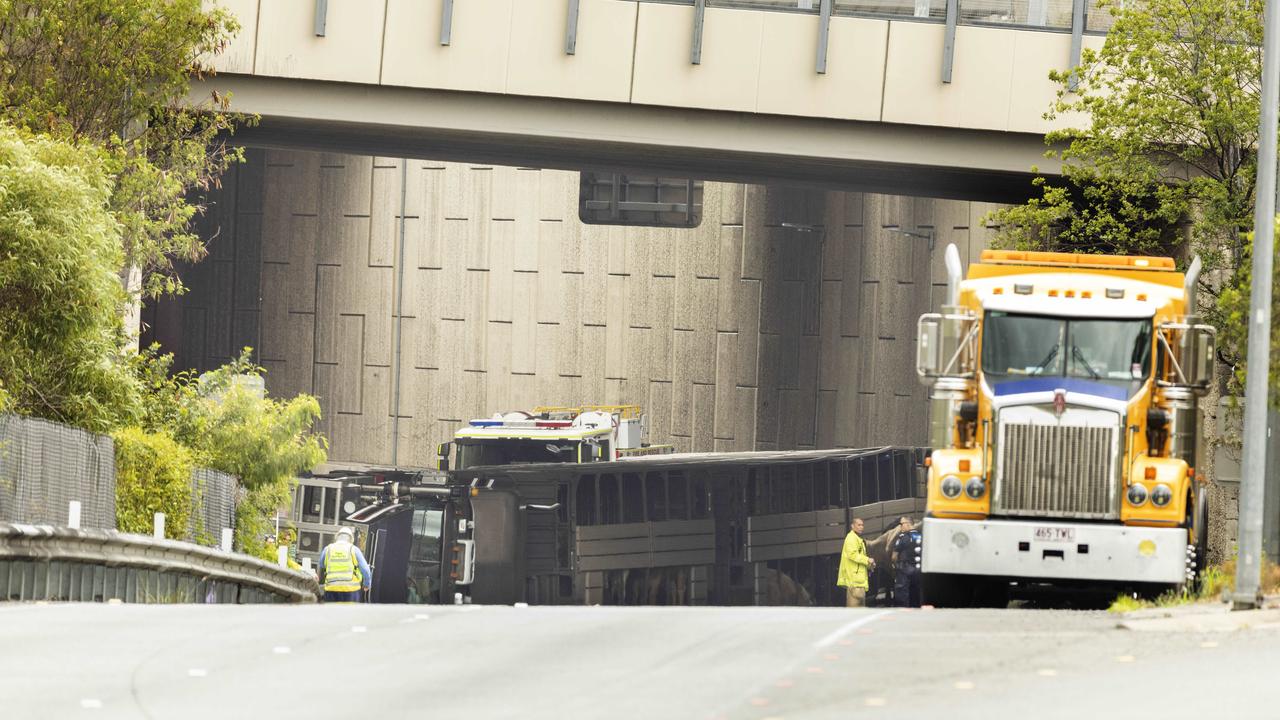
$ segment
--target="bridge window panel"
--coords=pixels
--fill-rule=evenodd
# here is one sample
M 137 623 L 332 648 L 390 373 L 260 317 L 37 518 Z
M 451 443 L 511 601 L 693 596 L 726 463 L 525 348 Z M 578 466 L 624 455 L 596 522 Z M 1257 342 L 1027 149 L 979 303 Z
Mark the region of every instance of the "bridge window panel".
M 835 0 L 833 4 L 833 14 L 838 15 L 865 16 L 863 15 L 906 17 L 941 20 L 945 19 L 946 0 Z M 820 0 L 814 0 L 815 7 Z M 961 0 L 961 7 L 963 7 L 965 0 Z
M 965 24 L 994 24 L 1052 28 L 1059 29 L 1070 29 L 1072 22 L 1072 0 L 960 0 L 958 7 L 959 11 L 958 21 Z
M 617 476 L 610 474 L 600 475 L 599 482 L 600 512 L 600 524 L 616 524 L 621 522 L 621 494 Z
M 597 501 L 597 481 L 595 475 L 586 475 L 578 478 L 576 482 L 575 501 L 576 521 L 577 525 L 594 525 L 598 522 Z
M 1111 13 L 1108 6 L 1101 5 L 1099 0 L 1082 0 L 1086 2 L 1085 13 L 1085 31 L 1091 33 L 1105 33 L 1109 31 L 1114 23 L 1115 18 Z M 1108 5 L 1114 6 L 1114 3 Z
M 648 472 L 645 477 L 645 495 L 647 510 L 647 520 L 651 522 L 664 521 L 668 519 L 668 503 L 666 483 L 662 473 L 658 472 Z
M 820 0 L 707 0 L 706 7 L 723 8 L 753 9 L 789 11 L 812 14 L 817 13 L 820 7 Z M 683 4 L 691 4 L 687 2 Z
M 710 513 L 709 490 L 706 473 L 700 472 L 694 475 L 690 482 L 691 507 L 693 519 L 706 519 Z
M 621 516 L 622 523 L 633 523 L 644 522 L 645 516 L 644 490 L 639 473 L 624 473 L 622 477 L 622 494 L 621 501 L 622 505 Z
M 682 471 L 673 471 L 667 479 L 669 507 L 668 517 L 672 520 L 685 520 L 689 519 L 690 508 L 689 485 Z
M 698 226 L 702 221 L 703 182 L 698 180 L 617 173 L 600 173 L 584 171 L 580 173 L 579 214 L 582 223 L 591 224 L 693 228 Z

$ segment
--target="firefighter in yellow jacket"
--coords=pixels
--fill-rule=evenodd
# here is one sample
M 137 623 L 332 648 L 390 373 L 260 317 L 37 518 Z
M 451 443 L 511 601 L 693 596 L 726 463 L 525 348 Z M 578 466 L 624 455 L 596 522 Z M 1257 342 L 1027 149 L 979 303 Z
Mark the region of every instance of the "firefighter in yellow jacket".
M 846 607 L 865 607 L 866 592 L 869 587 L 868 573 L 875 565 L 874 560 L 867 555 L 865 542 L 860 535 L 864 529 L 864 521 L 860 518 L 855 518 L 850 526 L 850 531 L 844 541 L 839 568 L 837 585 L 846 588 Z
M 367 594 L 371 586 L 371 571 L 361 550 L 354 545 L 354 531 L 349 527 L 341 527 L 336 535 L 335 541 L 325 548 L 320 559 L 321 582 L 324 589 L 324 601 L 329 602 L 359 602 L 362 588 Z

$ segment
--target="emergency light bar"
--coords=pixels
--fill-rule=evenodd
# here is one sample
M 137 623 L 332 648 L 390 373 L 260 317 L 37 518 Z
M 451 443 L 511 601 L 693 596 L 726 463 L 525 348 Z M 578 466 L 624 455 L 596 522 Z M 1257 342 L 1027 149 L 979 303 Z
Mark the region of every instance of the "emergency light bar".
M 567 420 L 510 420 L 506 421 L 498 419 L 477 419 L 470 422 L 471 427 L 499 427 L 522 428 L 539 428 L 550 429 L 571 427 L 574 422 Z

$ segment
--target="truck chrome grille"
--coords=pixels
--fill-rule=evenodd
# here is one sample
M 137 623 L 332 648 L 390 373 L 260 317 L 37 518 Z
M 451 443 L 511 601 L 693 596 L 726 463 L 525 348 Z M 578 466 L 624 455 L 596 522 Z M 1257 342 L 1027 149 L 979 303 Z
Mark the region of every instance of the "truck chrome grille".
M 1115 488 L 1115 465 L 1116 427 L 1053 425 L 1026 423 L 1003 423 L 1000 439 L 1000 469 L 995 498 L 996 512 L 1012 515 L 1111 518 L 1118 517 L 1118 495 Z

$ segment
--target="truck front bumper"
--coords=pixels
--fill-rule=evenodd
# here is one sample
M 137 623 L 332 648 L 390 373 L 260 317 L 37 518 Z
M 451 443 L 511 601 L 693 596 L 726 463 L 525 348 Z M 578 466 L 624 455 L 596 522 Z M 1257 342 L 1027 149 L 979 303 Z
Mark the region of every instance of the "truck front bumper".
M 979 575 L 1052 580 L 1088 580 L 1176 584 L 1185 581 L 1187 569 L 1188 532 L 1181 528 L 1155 528 L 1053 521 L 993 520 L 964 520 L 924 518 L 921 566 L 924 572 Z

